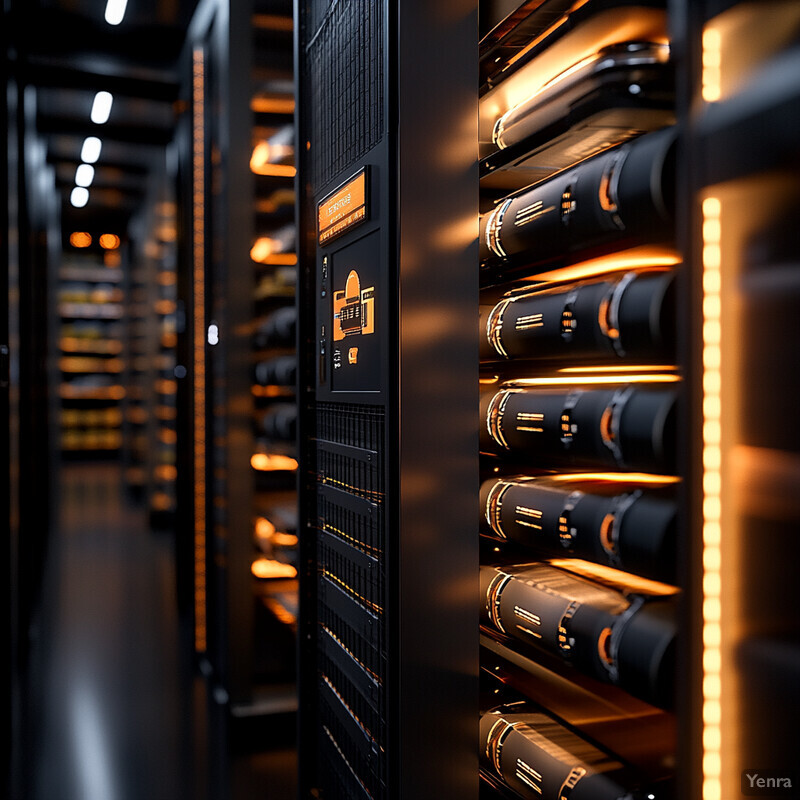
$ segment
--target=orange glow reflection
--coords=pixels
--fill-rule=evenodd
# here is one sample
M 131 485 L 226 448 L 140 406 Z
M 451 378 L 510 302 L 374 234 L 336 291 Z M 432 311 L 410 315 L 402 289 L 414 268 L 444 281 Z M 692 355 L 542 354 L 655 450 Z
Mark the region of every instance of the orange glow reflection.
M 600 481 L 627 483 L 636 483 L 660 485 L 669 485 L 679 483 L 681 478 L 675 476 L 671 476 L 642 473 L 621 473 L 596 472 L 592 473 L 574 473 L 546 476 L 547 481 L 567 482 Z
M 253 170 L 256 171 L 256 167 L 268 164 L 276 164 L 292 156 L 294 152 L 294 148 L 291 144 L 287 144 L 265 141 L 261 141 L 256 144 L 252 154 L 250 163 Z
M 269 94 L 255 96 L 251 101 L 251 110 L 256 113 L 273 114 L 294 114 L 295 102 L 292 96 Z
M 269 237 L 259 237 L 250 250 L 250 255 L 251 259 L 257 262 L 261 262 L 274 252 L 274 251 L 279 245 L 275 240 Z
M 291 16 L 281 16 L 276 14 L 258 13 L 253 15 L 251 19 L 253 27 L 266 30 L 280 31 L 289 32 L 293 30 L 293 20 Z
M 112 234 L 106 233 L 99 236 L 99 242 L 101 247 L 106 250 L 114 250 L 120 247 L 120 240 L 119 236 Z
M 155 302 L 154 309 L 158 315 L 168 315 L 174 313 L 176 309 L 176 304 L 174 301 L 166 299 L 162 299 Z
M 259 558 L 251 564 L 251 571 L 254 576 L 261 579 L 284 578 L 293 578 L 297 576 L 297 572 L 296 568 L 289 564 L 266 558 Z
M 297 621 L 296 616 L 280 602 L 275 597 L 267 597 L 263 599 L 265 604 L 279 621 L 290 626 L 294 626 Z
M 555 386 L 576 385 L 614 385 L 632 383 L 674 383 L 682 381 L 678 374 L 626 374 L 624 375 L 589 375 L 585 376 L 526 378 L 517 379 L 507 382 L 504 386 L 515 387 Z
M 664 583 L 644 578 L 606 566 L 577 559 L 551 559 L 547 562 L 556 567 L 561 568 L 582 576 L 616 586 L 622 589 L 653 596 L 667 596 L 676 594 L 680 591 L 677 587 Z
M 259 517 L 256 521 L 255 529 L 256 535 L 260 538 L 270 538 L 275 534 L 276 529 L 273 523 L 269 520 L 263 517 Z
M 681 260 L 678 254 L 672 249 L 647 246 L 642 246 L 581 262 L 545 272 L 532 274 L 520 280 L 529 281 L 533 280 L 557 282 L 562 282 L 595 277 L 615 272 L 661 267 L 665 268 L 677 265 Z
M 167 481 L 174 481 L 177 477 L 177 471 L 176 467 L 172 465 L 163 464 L 157 466 L 154 471 L 155 477 L 160 480 Z
M 624 373 L 643 373 L 648 371 L 659 372 L 665 372 L 676 371 L 677 367 L 670 365 L 630 365 L 626 366 L 618 365 L 620 366 L 576 367 L 562 368 L 558 370 L 559 373 L 580 375 Z
M 294 394 L 294 389 L 290 387 L 274 385 L 268 385 L 264 386 L 260 385 L 253 385 L 251 388 L 251 392 L 254 396 L 266 398 L 287 397 Z
M 296 459 L 286 456 L 278 454 L 274 454 L 256 453 L 251 458 L 251 466 L 258 471 L 292 471 L 297 469 L 298 463 Z
M 254 174 L 271 177 L 282 177 L 293 178 L 296 174 L 296 169 L 294 166 L 285 164 L 274 164 L 266 163 L 254 165 L 251 160 L 251 169 Z
M 250 256 L 253 261 L 268 265 L 278 265 L 291 266 L 297 264 L 297 257 L 295 253 L 291 253 L 279 252 L 283 246 L 281 242 L 270 237 L 259 237 L 253 245 L 250 251 Z
M 80 248 L 85 248 L 90 246 L 92 242 L 92 238 L 90 234 L 86 232 L 73 232 L 70 236 L 70 243 L 73 247 Z

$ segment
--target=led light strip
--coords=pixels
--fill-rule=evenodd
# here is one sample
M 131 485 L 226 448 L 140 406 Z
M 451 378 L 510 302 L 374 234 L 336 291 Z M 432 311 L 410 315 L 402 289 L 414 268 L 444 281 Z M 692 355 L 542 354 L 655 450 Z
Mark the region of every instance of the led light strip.
M 721 745 L 722 729 L 721 696 L 722 681 L 721 578 L 721 499 L 722 473 L 721 418 L 721 203 L 718 198 L 708 197 L 703 204 L 703 500 L 703 800 L 722 800 L 722 749 Z
M 193 346 L 194 378 L 194 567 L 195 647 L 197 652 L 205 652 L 207 648 L 206 575 L 206 453 L 205 400 L 206 367 L 205 360 L 205 139 L 204 121 L 205 77 L 204 53 L 201 47 L 193 50 L 193 285 L 194 307 Z
M 578 375 L 574 377 L 552 376 L 537 378 L 519 378 L 508 381 L 504 386 L 522 388 L 526 387 L 543 386 L 547 387 L 554 386 L 605 385 L 620 385 L 632 383 L 674 383 L 682 381 L 678 374 L 669 374 L 647 373 L 645 374 L 601 375 Z
M 721 35 L 719 30 L 707 27 L 703 32 L 702 41 L 702 99 L 707 102 L 715 102 L 721 100 Z

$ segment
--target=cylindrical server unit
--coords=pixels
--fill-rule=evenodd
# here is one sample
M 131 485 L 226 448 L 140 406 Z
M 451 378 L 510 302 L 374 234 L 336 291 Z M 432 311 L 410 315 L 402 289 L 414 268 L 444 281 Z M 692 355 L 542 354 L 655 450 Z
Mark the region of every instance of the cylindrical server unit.
M 481 488 L 481 507 L 486 528 L 499 538 L 555 556 L 573 556 L 662 581 L 675 581 L 677 507 L 669 489 L 647 490 L 634 486 L 620 488 L 619 484 L 604 485 L 599 482 L 591 485 L 567 481 L 559 482 L 524 477 L 486 481 Z
M 672 238 L 675 183 L 675 129 L 667 128 L 595 157 L 538 184 L 532 188 L 498 202 L 495 209 L 481 218 L 479 239 L 481 262 L 488 266 L 500 265 L 508 261 L 533 265 L 555 259 L 574 258 L 581 252 L 603 245 L 629 245 L 633 242 L 664 242 Z
M 676 609 L 673 597 L 630 592 L 579 576 L 567 570 L 543 562 L 509 567 L 481 567 L 482 613 L 484 623 L 500 633 L 560 657 L 591 677 L 617 685 L 634 695 L 663 708 L 673 704 L 676 625 Z M 664 591 L 660 584 L 654 584 L 651 591 Z
M 605 389 L 572 388 L 568 391 L 546 388 L 525 388 L 507 387 L 483 394 L 481 401 L 481 447 L 484 452 L 505 457 L 531 466 L 546 467 L 550 465 L 591 466 L 614 470 L 618 469 L 671 474 L 675 466 L 675 409 L 677 396 L 674 389 L 651 386 L 623 384 L 615 388 Z
M 481 358 L 485 361 L 528 359 L 573 359 L 577 361 L 638 360 L 674 359 L 674 273 L 662 271 L 640 273 L 630 272 L 599 280 L 540 290 L 504 298 L 493 306 L 481 308 Z
M 482 766 L 516 791 L 521 797 L 536 800 L 656 800 L 667 800 L 672 794 L 663 786 L 645 784 L 614 756 L 601 750 L 531 704 L 519 701 L 494 709 L 482 715 L 480 725 L 480 741 Z

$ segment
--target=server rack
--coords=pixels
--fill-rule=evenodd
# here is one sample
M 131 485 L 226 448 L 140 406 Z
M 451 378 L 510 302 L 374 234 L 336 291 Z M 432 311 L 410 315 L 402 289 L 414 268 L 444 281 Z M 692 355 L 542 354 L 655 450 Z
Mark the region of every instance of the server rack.
M 131 264 L 128 338 L 129 356 L 128 401 L 125 408 L 126 446 L 124 457 L 126 484 L 134 496 L 144 499 L 152 525 L 167 528 L 173 524 L 176 504 L 175 490 L 177 474 L 177 385 L 186 367 L 178 368 L 176 357 L 178 307 L 177 302 L 177 208 L 175 198 L 177 179 L 176 147 L 172 146 L 160 157 L 158 177 L 149 181 L 143 210 L 131 224 Z
M 179 383 L 179 404 L 186 414 L 178 432 L 183 462 L 180 466 L 179 508 L 185 527 L 181 533 L 190 565 L 194 648 L 206 670 L 214 696 L 223 708 L 249 703 L 252 688 L 249 676 L 252 642 L 252 610 L 246 582 L 250 566 L 244 553 L 252 498 L 251 485 L 235 477 L 248 466 L 250 455 L 250 420 L 246 409 L 249 397 L 247 350 L 249 342 L 240 326 L 249 316 L 247 272 L 251 189 L 245 156 L 249 143 L 247 80 L 250 59 L 248 15 L 234 13 L 227 2 L 201 2 L 188 30 L 183 92 L 187 107 L 180 132 L 184 247 L 179 290 L 186 323 L 179 342 L 181 361 L 188 373 Z
M 467 2 L 310 2 L 297 4 L 295 58 L 297 66 L 299 185 L 299 385 L 301 606 L 300 610 L 301 796 L 396 798 L 477 796 L 474 712 L 477 701 L 477 537 L 473 503 L 477 484 L 477 446 L 474 413 L 477 400 L 477 342 L 475 333 L 477 177 L 475 158 L 476 4 Z
M 122 408 L 126 392 L 123 350 L 127 338 L 123 330 L 125 273 L 119 253 L 112 250 L 111 255 L 116 256 L 116 266 L 106 264 L 107 253 L 96 241 L 104 232 L 73 231 L 67 234 L 62 268 L 59 272 L 58 311 L 60 327 L 58 335 L 60 383 L 58 393 L 61 401 L 60 418 L 60 447 L 64 457 L 90 454 L 96 458 L 119 454 L 122 445 Z M 118 247 L 119 238 L 114 235 Z
M 259 452 L 256 442 L 258 390 L 276 388 L 254 386 L 256 313 L 264 314 L 269 305 L 292 303 L 294 264 L 258 265 L 251 253 L 257 238 L 271 233 L 261 191 L 277 179 L 253 174 L 253 154 L 265 128 L 292 121 L 291 10 L 286 2 L 229 3 L 225 0 L 200 2 L 188 32 L 184 62 L 183 113 L 179 122 L 180 198 L 177 328 L 178 344 L 177 496 L 181 605 L 192 627 L 190 647 L 210 693 L 211 789 L 222 798 L 237 784 L 241 754 L 258 750 L 267 739 L 292 740 L 297 702 L 294 681 L 295 635 L 289 609 L 293 587 L 289 578 L 278 580 L 262 573 L 255 533 L 266 526 L 258 519 L 264 492 L 293 500 L 296 469 L 283 466 L 293 459 L 281 453 L 280 470 L 271 469 L 278 460 L 276 452 Z M 259 111 L 260 92 L 265 82 L 283 87 L 277 113 Z M 292 207 L 291 176 L 279 178 L 279 187 L 289 191 L 288 205 Z M 275 562 L 287 572 L 295 568 Z
M 590 773 L 635 767 L 622 785 L 656 796 L 727 798 L 743 791 L 744 770 L 793 781 L 791 715 L 797 659 L 796 589 L 790 575 L 797 549 L 785 536 L 795 526 L 795 426 L 791 421 L 795 335 L 784 336 L 793 324 L 797 239 L 789 221 L 797 205 L 797 8 L 792 3 L 481 2 L 481 93 L 510 102 L 492 145 L 492 126 L 481 150 L 482 301 L 488 307 L 481 329 L 485 386 L 493 387 L 479 422 L 488 437 L 483 557 L 510 580 L 490 585 L 480 660 L 487 682 L 482 708 L 511 702 L 487 722 L 524 710 L 529 718 L 507 719 L 530 733 L 526 746 L 509 723 L 481 728 L 485 796 L 560 796 Z M 301 163 L 301 345 L 309 354 L 301 371 L 302 519 L 304 586 L 301 603 L 301 757 L 305 759 L 303 797 L 315 789 L 379 796 L 387 788 L 347 717 L 374 720 L 374 682 L 353 668 L 330 669 L 334 624 L 356 640 L 359 613 L 335 591 L 337 570 L 347 570 L 351 589 L 373 563 L 336 541 L 335 466 L 374 455 L 362 441 L 348 451 L 326 417 L 338 346 L 346 370 L 351 341 L 361 356 L 365 319 L 375 301 L 348 288 L 337 262 L 366 260 L 359 248 L 375 228 L 362 224 L 362 186 L 376 188 L 338 119 L 352 110 L 345 89 L 317 75 L 322 64 L 357 86 L 357 59 L 342 69 L 327 51 L 345 4 L 308 3 L 300 6 L 297 51 L 300 95 L 310 99 L 299 111 Z M 560 583 L 607 592 L 616 581 L 628 598 L 641 590 L 640 575 L 668 583 L 660 609 L 671 608 L 676 660 L 665 698 L 621 677 L 626 645 L 600 630 L 597 652 L 606 665 L 591 679 L 593 657 L 581 664 L 576 607 L 569 607 L 553 639 L 558 657 L 528 646 L 502 632 L 507 614 L 526 616 L 529 631 L 543 621 L 507 585 L 547 588 L 557 572 Z M 642 388 L 654 398 L 659 383 L 674 400 L 675 428 L 663 437 L 675 451 L 646 456 L 641 468 L 661 477 L 650 486 L 631 473 L 641 450 L 626 458 L 619 399 L 602 399 L 595 378 L 609 368 L 628 401 Z M 656 560 L 625 550 L 624 516 L 659 482 L 667 485 L 675 538 L 651 543 Z M 634 323 L 624 351 L 617 326 L 627 291 L 671 282 L 662 342 Z M 399 122 L 398 143 L 411 126 L 437 141 L 459 150 L 460 129 L 454 121 L 441 141 L 429 126 L 423 88 L 411 115 L 388 83 L 389 128 Z M 557 505 L 554 552 L 529 541 L 539 519 L 511 514 L 514 508 L 551 514 L 525 500 L 535 490 Z M 646 184 L 673 184 L 657 203 L 624 187 L 639 154 L 654 146 L 638 167 L 664 169 Z M 588 495 L 608 512 L 597 517 L 599 541 L 581 543 L 572 528 Z M 509 101 L 511 79 L 537 58 L 553 80 Z M 583 748 L 583 762 L 566 757 L 558 769 L 531 741 Z M 337 409 L 358 433 L 362 393 Z M 399 759 L 405 742 L 389 737 L 380 764 Z M 454 784 L 442 785 L 417 786 L 418 796 L 454 795 Z M 386 615 L 414 601 L 400 594 L 386 600 Z M 525 352 L 525 331 L 536 329 L 538 354 Z M 524 407 L 546 387 L 548 410 Z M 437 3 L 423 24 L 435 30 L 444 7 Z M 384 33 L 404 14 L 399 2 L 383 22 Z M 615 572 L 577 565 L 576 557 L 609 565 Z M 648 634 L 634 624 L 630 640 L 641 648 Z M 544 457 L 529 442 L 540 434 L 547 440 Z M 578 435 L 596 424 L 601 435 L 595 442 Z M 388 517 L 403 512 L 386 491 Z M 402 47 L 397 48 L 398 82 L 404 86 Z M 387 427 L 402 407 L 385 406 Z M 597 20 L 613 17 L 611 39 Z M 555 407 L 558 431 L 543 425 Z M 404 294 L 398 325 L 409 325 Z M 371 385 L 344 381 L 339 386 L 363 391 Z M 641 224 L 650 202 L 655 224 Z M 341 42 L 334 54 L 347 59 L 348 47 Z M 543 320 L 559 309 L 555 329 Z M 528 380 L 499 392 L 506 380 Z M 627 366 L 642 374 L 638 389 Z M 398 210 L 409 186 L 400 183 Z M 326 151 L 327 137 L 344 145 Z M 514 572 L 513 562 L 538 566 Z

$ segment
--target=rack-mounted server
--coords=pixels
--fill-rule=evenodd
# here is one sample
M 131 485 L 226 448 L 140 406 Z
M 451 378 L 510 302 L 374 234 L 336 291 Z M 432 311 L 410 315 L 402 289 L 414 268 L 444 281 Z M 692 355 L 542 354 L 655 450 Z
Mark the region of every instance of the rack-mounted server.
M 461 591 L 477 579 L 477 522 L 474 509 L 478 446 L 474 414 L 477 397 L 477 252 L 474 221 L 478 214 L 474 67 L 477 57 L 477 6 L 458 0 L 436 9 L 422 1 L 313 0 L 299 5 L 297 21 L 298 113 L 296 118 L 299 183 L 300 272 L 298 278 L 300 495 L 301 797 L 355 798 L 477 797 L 478 783 L 473 709 L 477 707 L 477 598 Z M 431 487 L 449 486 L 459 499 L 442 507 Z
M 568 729 L 535 705 L 522 700 L 488 710 L 481 715 L 480 740 L 482 762 L 493 776 L 524 798 L 570 798 L 574 800 L 660 800 L 671 797 L 672 789 L 666 782 L 647 782 L 612 755 Z

